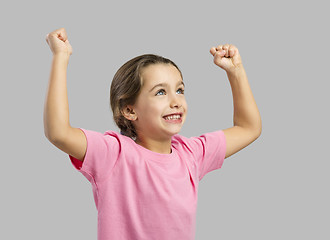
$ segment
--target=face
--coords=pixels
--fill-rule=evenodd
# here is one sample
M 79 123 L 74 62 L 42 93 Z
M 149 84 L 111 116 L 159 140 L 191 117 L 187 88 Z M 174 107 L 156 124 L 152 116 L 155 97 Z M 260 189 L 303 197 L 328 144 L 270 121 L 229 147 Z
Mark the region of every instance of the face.
M 177 68 L 170 64 L 152 64 L 142 69 L 141 75 L 142 85 L 140 93 L 134 106 L 132 106 L 135 119 L 133 122 L 136 128 L 138 136 L 146 137 L 161 141 L 169 138 L 180 131 L 185 121 L 187 110 L 187 105 L 184 94 L 184 85 L 180 73 Z M 174 114 L 179 115 L 178 120 L 176 116 L 172 116 L 170 120 L 164 117 L 167 115 L 171 115 Z

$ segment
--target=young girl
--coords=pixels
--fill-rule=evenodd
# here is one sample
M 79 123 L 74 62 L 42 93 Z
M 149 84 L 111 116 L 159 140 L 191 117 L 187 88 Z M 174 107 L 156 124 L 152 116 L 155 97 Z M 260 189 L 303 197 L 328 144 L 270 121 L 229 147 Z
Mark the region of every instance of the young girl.
M 244 148 L 258 138 L 261 133 L 261 118 L 247 79 L 238 50 L 235 46 L 226 44 L 211 48 L 210 52 L 214 58 L 214 63 L 226 71 L 232 89 L 234 104 L 234 126 L 224 130 L 220 130 L 189 138 L 178 135 L 186 119 L 187 105 L 184 94 L 185 84 L 180 70 L 176 64 L 164 57 L 148 54 L 136 57 L 127 62 L 118 70 L 113 79 L 110 92 L 114 120 L 121 132 L 109 131 L 102 133 L 70 126 L 66 82 L 67 65 L 72 51 L 65 29 L 61 28 L 47 35 L 46 40 L 53 53 L 52 65 L 44 112 L 44 123 L 45 135 L 50 142 L 69 155 L 73 166 L 91 182 L 98 215 L 98 240 L 138 240 L 142 239 L 153 240 L 193 240 L 195 236 L 195 224 L 199 181 L 209 172 L 221 168 L 224 159 Z

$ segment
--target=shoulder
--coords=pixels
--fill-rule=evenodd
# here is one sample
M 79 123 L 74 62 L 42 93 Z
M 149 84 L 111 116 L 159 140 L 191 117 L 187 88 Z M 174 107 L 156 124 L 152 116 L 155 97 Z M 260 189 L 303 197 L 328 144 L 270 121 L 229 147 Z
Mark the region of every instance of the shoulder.
M 122 139 L 122 136 L 124 136 L 119 133 L 115 131 L 111 130 L 108 130 L 106 131 L 102 134 L 106 137 L 114 137 L 120 139 Z
M 202 139 L 206 140 L 214 138 L 220 138 L 224 136 L 224 134 L 223 130 L 218 130 L 216 131 L 204 133 L 200 135 L 190 137 L 186 137 L 182 135 L 177 134 L 172 137 L 172 142 L 176 144 L 180 143 L 184 143 L 187 144 L 195 142 Z
M 122 135 L 122 134 L 112 130 L 108 130 L 104 132 L 103 137 L 110 139 L 114 139 L 120 143 L 125 144 L 133 144 L 135 143 L 134 140 L 129 137 L 128 137 L 124 135 Z
M 216 131 L 204 133 L 200 135 L 189 137 L 187 137 L 177 134 L 172 137 L 172 145 L 175 146 L 187 149 L 194 150 L 200 149 L 205 147 L 206 145 L 210 145 L 217 144 L 224 141 L 224 134 L 223 130 L 218 130 Z
M 173 136 L 172 137 L 172 146 L 179 151 L 186 151 L 193 152 L 194 148 L 194 139 L 193 141 L 192 137 L 188 137 L 181 135 L 177 134 Z
M 82 129 L 85 134 L 87 139 L 87 143 L 89 146 L 93 146 L 98 149 L 102 146 L 107 146 L 108 150 L 115 148 L 119 148 L 123 145 L 129 145 L 135 142 L 132 139 L 117 132 L 116 131 L 108 130 L 103 133 L 98 131 L 83 129 Z
M 189 142 L 189 138 L 178 134 L 176 134 L 172 136 L 172 145 L 188 144 L 187 143 Z

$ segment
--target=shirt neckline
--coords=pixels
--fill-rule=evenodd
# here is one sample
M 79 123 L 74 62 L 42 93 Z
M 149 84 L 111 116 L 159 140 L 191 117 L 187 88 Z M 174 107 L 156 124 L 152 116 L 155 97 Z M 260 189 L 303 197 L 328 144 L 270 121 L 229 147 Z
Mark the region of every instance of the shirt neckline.
M 153 161 L 162 162 L 164 163 L 169 161 L 175 158 L 176 154 L 176 150 L 173 146 L 173 139 L 172 137 L 171 152 L 170 154 L 165 154 L 152 151 L 136 143 L 133 139 L 129 138 L 132 143 L 133 144 L 144 154 L 143 156 Z

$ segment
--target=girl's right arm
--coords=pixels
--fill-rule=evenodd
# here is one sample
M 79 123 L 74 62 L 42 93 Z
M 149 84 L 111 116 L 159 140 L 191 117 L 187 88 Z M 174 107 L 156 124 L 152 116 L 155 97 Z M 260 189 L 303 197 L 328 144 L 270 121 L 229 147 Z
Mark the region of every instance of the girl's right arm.
M 47 35 L 46 40 L 52 51 L 53 55 L 51 70 L 46 99 L 44 107 L 44 133 L 48 140 L 61 150 L 82 161 L 85 155 L 87 144 L 86 138 L 81 129 L 70 127 L 69 116 L 69 109 L 67 92 L 66 79 L 67 69 L 70 56 L 72 53 L 72 48 L 68 40 L 66 32 L 64 28 L 62 28 L 52 32 Z

